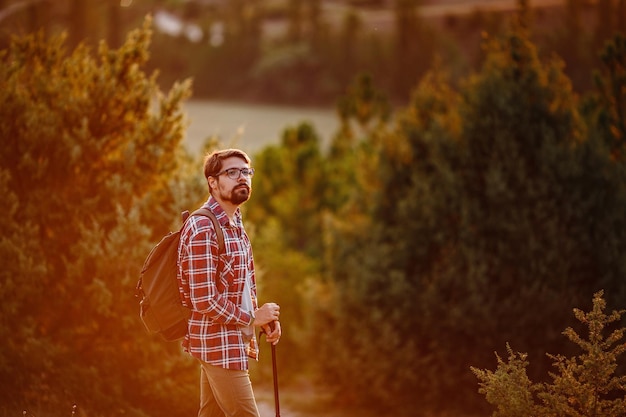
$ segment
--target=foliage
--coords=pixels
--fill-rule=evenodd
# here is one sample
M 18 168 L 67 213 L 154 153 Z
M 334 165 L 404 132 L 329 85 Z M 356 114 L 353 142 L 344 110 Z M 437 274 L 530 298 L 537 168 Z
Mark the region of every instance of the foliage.
M 507 344 L 507 349 L 509 356 L 506 362 L 497 355 L 497 367 L 495 371 L 483 370 L 472 367 L 472 371 L 480 381 L 480 393 L 484 394 L 488 402 L 495 407 L 494 417 L 556 416 L 617 416 L 626 414 L 626 375 L 617 375 L 618 359 L 626 350 L 626 344 L 621 342 L 626 328 L 614 329 L 605 338 L 605 333 L 612 323 L 618 323 L 624 311 L 614 311 L 609 315 L 605 314 L 606 302 L 603 298 L 603 291 L 594 294 L 592 311 L 585 313 L 578 309 L 574 309 L 574 314 L 578 321 L 587 327 L 589 338 L 585 339 L 569 326 L 563 333 L 569 340 L 577 345 L 583 353 L 569 358 L 562 355 L 548 355 L 553 361 L 553 365 L 557 372 L 550 373 L 553 383 L 532 383 L 527 376 L 526 369 L 528 365 L 526 354 L 516 353 Z
M 189 159 L 183 155 L 180 145 L 184 128 L 180 104 L 189 94 L 189 83 L 178 84 L 165 96 L 157 88 L 156 75 L 148 76 L 142 70 L 147 61 L 150 33 L 148 20 L 143 28 L 132 32 L 119 50 L 112 50 L 103 42 L 95 55 L 84 44 L 67 53 L 62 36 L 47 39 L 41 34 L 15 38 L 10 47 L 1 53 L 0 80 L 0 157 L 3 216 L 0 250 L 3 262 L 0 290 L 4 302 L 1 307 L 3 345 L 0 350 L 1 410 L 14 416 L 24 408 L 36 414 L 59 415 L 74 403 L 90 415 L 170 415 L 193 406 L 193 392 L 179 373 L 191 365 L 176 348 L 149 338 L 138 320 L 134 289 L 141 264 L 152 244 L 175 223 L 175 212 L 194 198 L 193 182 L 183 179 Z
M 613 159 L 603 144 L 590 138 L 591 127 L 578 111 L 578 101 L 557 57 L 542 62 L 531 39 L 524 20 L 499 37 L 485 39 L 485 66 L 456 90 L 438 67 L 416 89 L 410 106 L 398 117 L 395 130 L 374 136 L 345 161 L 364 160 L 368 163 L 357 166 L 355 179 L 368 179 L 351 185 L 363 198 L 352 200 L 339 213 L 350 213 L 349 218 L 333 218 L 332 248 L 327 266 L 330 284 L 322 290 L 331 294 L 328 305 L 320 307 L 319 316 L 324 325 L 322 358 L 324 381 L 337 388 L 342 400 L 393 410 L 398 415 L 414 415 L 418 409 L 425 413 L 439 410 L 480 411 L 483 407 L 471 389 L 470 362 L 484 364 L 489 360 L 484 353 L 507 341 L 523 346 L 535 360 L 529 374 L 538 376 L 544 368 L 541 358 L 546 349 L 568 351 L 553 328 L 566 327 L 571 320 L 563 314 L 599 288 L 606 288 L 611 305 L 623 302 L 625 202 L 626 194 L 623 164 Z M 446 400 L 454 395 L 455 405 Z
M 324 206 L 322 195 L 326 185 L 325 171 L 320 150 L 320 141 L 313 127 L 306 122 L 294 128 L 289 128 L 284 131 L 281 146 L 268 146 L 255 157 L 254 164 L 263 175 L 263 180 L 255 183 L 255 201 L 249 214 L 250 222 L 258 224 L 260 228 L 270 218 L 279 219 L 283 233 L 282 239 L 289 247 L 314 257 L 321 252 L 320 239 L 311 239 L 320 229 L 319 219 L 316 215 Z M 303 217 L 308 221 L 302 221 Z
M 302 304 L 302 292 L 309 283 L 319 280 L 321 264 L 319 257 L 322 252 L 322 213 L 325 209 L 325 202 L 321 197 L 327 184 L 318 135 L 310 124 L 304 123 L 298 126 L 285 129 L 279 146 L 268 146 L 253 157 L 253 164 L 260 175 L 254 180 L 252 201 L 246 205 L 246 223 L 251 231 L 258 275 L 260 302 L 275 301 L 281 305 L 281 321 L 284 333 L 279 350 L 291 354 L 281 356 L 281 379 L 286 381 L 302 372 L 306 353 L 302 344 L 309 325 L 305 319 L 305 308 Z M 268 364 L 266 359 L 261 365 Z
M 600 55 L 602 63 L 601 70 L 596 73 L 594 79 L 598 91 L 590 98 L 587 110 L 595 120 L 596 132 L 598 137 L 608 148 L 613 158 L 622 161 L 626 160 L 626 36 L 617 34 L 612 40 L 606 43 Z
M 253 200 L 246 208 L 247 223 L 253 225 L 252 239 L 255 249 L 255 263 L 260 271 L 259 290 L 261 298 L 280 302 L 284 335 L 280 350 L 293 352 L 281 361 L 284 378 L 290 379 L 316 369 L 317 365 L 308 356 L 317 354 L 310 349 L 311 338 L 323 329 L 324 323 L 315 317 L 320 310 L 316 299 L 317 291 L 324 291 L 321 281 L 334 231 L 334 213 L 346 207 L 346 201 L 363 198 L 353 187 L 356 160 L 350 159 L 360 145 L 358 141 L 352 141 L 352 136 L 361 133 L 373 135 L 382 128 L 389 117 L 389 108 L 386 99 L 374 85 L 369 76 L 358 77 L 339 101 L 338 108 L 342 121 L 342 134 L 337 135 L 327 155 L 323 152 L 319 138 L 313 127 L 307 123 L 284 130 L 280 145 L 267 147 L 253 157 L 255 169 L 262 175 L 255 179 Z
M 497 372 L 486 371 L 471 367 L 472 372 L 481 380 L 479 392 L 485 395 L 488 402 L 498 408 L 494 413 L 494 417 L 524 417 L 536 415 L 535 394 L 540 389 L 540 385 L 532 383 L 528 377 L 526 370 L 528 363 L 526 354 L 514 352 L 507 343 L 508 361 L 505 362 L 497 353 Z

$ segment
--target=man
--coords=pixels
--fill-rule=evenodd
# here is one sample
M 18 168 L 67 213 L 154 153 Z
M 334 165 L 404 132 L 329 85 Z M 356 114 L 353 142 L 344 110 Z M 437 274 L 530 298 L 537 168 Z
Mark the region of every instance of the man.
M 179 284 L 184 304 L 192 309 L 187 335 L 183 342 L 184 350 L 199 360 L 201 367 L 201 396 L 199 417 L 220 417 L 259 416 L 248 372 L 248 358 L 257 359 L 257 348 L 254 327 L 261 327 L 267 335 L 267 341 L 276 345 L 281 335 L 281 327 L 279 321 L 280 307 L 275 303 L 267 303 L 257 308 L 255 273 L 251 245 L 243 226 L 240 206 L 251 197 L 251 181 L 254 171 L 250 166 L 250 158 L 243 152 L 234 148 L 211 153 L 205 160 L 204 173 L 208 184 L 210 196 L 204 206 L 215 214 L 224 235 L 225 253 L 219 253 L 216 233 L 212 222 L 204 216 L 193 216 L 186 223 L 182 231 L 179 248 L 178 271 Z

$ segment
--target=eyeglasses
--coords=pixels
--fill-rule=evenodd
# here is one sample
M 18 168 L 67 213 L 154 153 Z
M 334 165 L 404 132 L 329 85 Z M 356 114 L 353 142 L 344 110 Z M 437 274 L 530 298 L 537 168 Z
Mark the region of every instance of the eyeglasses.
M 217 177 L 225 173 L 229 178 L 234 180 L 238 179 L 242 174 L 244 178 L 249 178 L 253 177 L 254 173 L 254 169 L 252 168 L 231 168 L 220 172 L 214 176 Z

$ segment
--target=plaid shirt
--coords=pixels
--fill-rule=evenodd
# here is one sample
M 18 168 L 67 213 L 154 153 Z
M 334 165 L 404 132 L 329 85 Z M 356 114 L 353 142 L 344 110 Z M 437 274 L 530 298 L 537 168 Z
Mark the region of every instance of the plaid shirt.
M 203 216 L 193 216 L 186 223 L 181 233 L 179 248 L 178 269 L 179 288 L 184 305 L 193 309 L 189 322 L 188 333 L 183 342 L 183 349 L 194 357 L 214 365 L 229 369 L 248 370 L 248 358 L 257 359 L 258 353 L 256 338 L 245 344 L 240 327 L 249 325 L 252 320 L 251 314 L 240 309 L 245 281 L 249 276 L 251 288 L 253 307 L 257 307 L 254 266 L 251 245 L 243 226 L 240 209 L 236 211 L 234 218 L 235 226 L 230 226 L 228 217 L 215 199 L 211 196 L 204 206 L 215 214 L 224 234 L 225 254 L 219 254 L 216 232 L 210 219 Z M 221 273 L 217 278 L 218 255 L 221 259 Z

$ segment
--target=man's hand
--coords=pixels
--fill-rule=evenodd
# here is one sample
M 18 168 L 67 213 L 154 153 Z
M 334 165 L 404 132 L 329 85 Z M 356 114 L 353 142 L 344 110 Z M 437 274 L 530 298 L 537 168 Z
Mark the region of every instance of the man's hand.
M 261 327 L 271 322 L 278 321 L 280 314 L 280 306 L 275 303 L 266 303 L 254 312 L 254 325 Z
M 254 325 L 261 327 L 266 335 L 266 340 L 275 345 L 278 343 L 282 333 L 281 326 L 279 321 L 280 311 L 280 306 L 275 303 L 266 303 L 255 311 Z
M 275 345 L 278 343 L 282 333 L 281 326 L 279 321 L 275 321 L 268 324 L 261 326 L 266 335 L 266 341 Z

